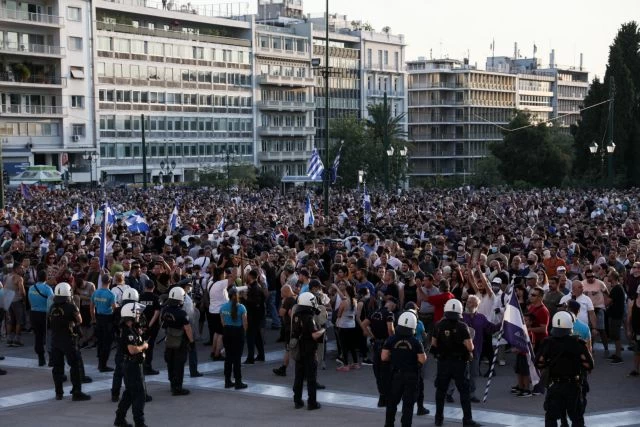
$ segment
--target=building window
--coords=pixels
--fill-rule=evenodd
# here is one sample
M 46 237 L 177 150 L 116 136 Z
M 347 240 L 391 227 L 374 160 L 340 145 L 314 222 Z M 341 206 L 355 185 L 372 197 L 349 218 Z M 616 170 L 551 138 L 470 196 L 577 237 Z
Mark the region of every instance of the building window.
M 81 9 L 77 7 L 68 7 L 67 10 L 67 18 L 71 21 L 81 21 Z
M 83 124 L 72 124 L 72 135 L 75 136 L 84 137 L 85 135 L 85 125 Z
M 74 108 L 83 109 L 84 107 L 84 96 L 75 95 L 71 95 L 71 107 Z
M 76 51 L 81 51 L 82 49 L 82 39 L 83 38 L 70 36 L 69 38 L 68 36 L 68 46 L 69 50 Z
M 384 52 L 384 65 L 388 65 L 389 59 L 389 53 L 386 49 Z
M 395 52 L 394 55 L 394 67 L 397 71 L 399 68 L 399 52 Z
M 372 49 L 367 49 L 367 64 L 370 68 L 372 65 Z
M 70 69 L 71 78 L 76 79 L 83 79 L 85 78 L 84 73 L 84 67 L 71 66 Z

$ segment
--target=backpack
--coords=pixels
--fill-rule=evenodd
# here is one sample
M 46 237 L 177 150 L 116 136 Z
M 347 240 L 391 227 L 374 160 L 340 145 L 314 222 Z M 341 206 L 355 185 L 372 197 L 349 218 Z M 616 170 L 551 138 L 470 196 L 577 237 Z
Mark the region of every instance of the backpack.
M 210 279 L 209 283 L 207 286 L 206 292 L 202 292 L 202 294 L 199 306 L 200 311 L 203 311 L 208 312 L 209 307 L 210 303 L 210 291 L 214 283 L 215 283 L 213 279 Z

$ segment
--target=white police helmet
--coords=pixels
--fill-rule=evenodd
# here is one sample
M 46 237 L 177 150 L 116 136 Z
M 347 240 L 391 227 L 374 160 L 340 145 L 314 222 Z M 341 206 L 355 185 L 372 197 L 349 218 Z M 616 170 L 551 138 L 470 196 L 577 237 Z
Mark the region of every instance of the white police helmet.
M 398 319 L 398 321 L 397 325 L 400 326 L 405 327 L 412 330 L 415 330 L 417 326 L 417 318 L 416 314 L 412 311 L 407 311 L 403 313 L 402 313 Z
M 184 302 L 185 294 L 185 292 L 183 288 L 179 287 L 175 287 L 170 290 L 168 298 L 171 300 L 175 300 L 178 301 L 182 303 Z
M 123 304 L 120 314 L 122 319 L 129 318 L 136 319 L 140 314 L 144 306 L 134 302 Z
M 451 319 L 460 319 L 462 316 L 462 304 L 459 300 L 455 299 L 451 299 L 446 302 L 444 309 L 444 313 L 446 318 Z
M 62 282 L 55 286 L 54 295 L 56 296 L 67 297 L 71 297 L 72 295 L 70 283 Z
M 122 300 L 129 301 L 133 301 L 138 302 L 139 300 L 139 294 L 137 290 L 133 288 L 128 288 L 123 291 Z
M 574 325 L 574 318 L 572 314 L 568 312 L 564 311 L 559 311 L 553 316 L 552 323 L 552 328 L 565 329 L 572 329 Z
M 303 306 L 315 308 L 317 308 L 317 301 L 316 297 L 313 293 L 309 292 L 304 292 L 298 296 L 298 302 L 297 300 L 298 305 Z

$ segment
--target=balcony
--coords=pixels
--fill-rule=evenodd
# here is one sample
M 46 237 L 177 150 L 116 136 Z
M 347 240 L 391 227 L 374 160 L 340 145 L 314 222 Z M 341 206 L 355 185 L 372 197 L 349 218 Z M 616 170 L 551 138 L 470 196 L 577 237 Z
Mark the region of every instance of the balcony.
M 11 87 L 26 87 L 59 88 L 66 87 L 66 79 L 57 76 L 41 75 L 33 75 L 27 78 L 20 78 L 13 73 L 0 73 L 0 86 Z
M 60 28 L 64 26 L 64 18 L 54 15 L 35 13 L 20 10 L 0 8 L 0 21 L 3 21 L 25 23 L 29 25 L 37 25 Z
M 430 100 L 425 102 L 417 101 L 409 101 L 413 104 L 408 106 L 411 108 L 432 107 L 439 106 L 457 106 L 470 105 L 470 101 L 459 100 L 461 101 L 451 100 Z
M 257 54 L 265 54 L 269 56 L 285 57 L 288 58 L 302 60 L 310 60 L 311 55 L 309 51 L 305 51 L 289 50 L 281 48 L 277 48 L 265 46 L 256 46 L 255 49 Z
M 279 75 L 261 74 L 257 76 L 257 83 L 264 85 L 291 86 L 304 87 L 311 86 L 315 86 L 315 79 L 312 77 L 305 77 L 289 76 Z
M 315 109 L 315 102 L 288 101 L 261 101 L 257 103 L 258 108 L 262 110 L 281 111 L 309 111 Z
M 390 64 L 368 63 L 366 63 L 364 67 L 365 70 L 370 71 L 386 71 L 395 72 L 399 73 L 404 71 L 403 67 L 398 65 L 399 66 L 397 66 Z
M 367 90 L 367 97 L 384 97 L 385 91 L 377 90 Z M 405 97 L 405 93 L 401 91 L 386 91 L 387 97 L 392 98 L 396 97 L 399 98 Z
M 34 44 L 21 44 L 14 42 L 5 42 L 0 45 L 0 52 L 15 54 L 32 56 L 32 55 L 62 58 L 64 55 L 65 49 L 59 46 Z
M 66 108 L 58 106 L 23 105 L 8 105 L 0 105 L 0 113 L 6 116 L 23 116 L 23 115 L 47 117 L 61 117 L 66 115 Z
M 252 139 L 254 133 L 250 131 L 184 131 L 146 130 L 145 137 L 149 139 L 164 140 L 200 140 L 204 139 L 208 140 L 231 139 Z M 116 138 L 129 138 L 140 139 L 142 134 L 140 130 L 114 130 L 99 130 L 99 137 L 107 139 Z
M 258 133 L 262 136 L 311 136 L 315 135 L 315 127 L 285 127 L 269 126 L 267 127 L 263 126 L 258 128 Z
M 469 87 L 462 83 L 436 82 L 431 83 L 419 83 L 409 84 L 409 90 L 439 89 L 466 89 Z
M 237 20 L 247 20 L 249 13 L 249 6 L 248 2 L 236 3 L 226 2 L 228 3 L 201 5 L 195 5 L 190 2 L 182 3 L 174 0 L 170 0 L 164 3 L 158 1 L 146 0 L 104 0 L 100 6 L 105 8 L 109 3 L 113 4 L 113 8 L 117 10 L 123 9 L 120 5 L 138 8 L 154 9 L 159 13 L 165 13 L 169 12 L 182 13 L 193 16 L 220 18 L 227 18 Z M 153 11 L 140 11 L 141 14 L 148 14 Z
M 220 153 L 219 155 L 197 156 L 168 156 L 170 160 L 176 162 L 177 167 L 200 167 L 213 164 L 226 165 L 226 155 Z M 106 167 L 113 166 L 127 168 L 142 169 L 142 157 L 126 158 L 110 158 L 100 157 L 100 167 Z M 160 169 L 160 163 L 166 160 L 166 156 L 155 157 L 147 156 L 147 169 Z M 253 154 L 237 154 L 233 156 L 234 161 L 238 160 L 242 163 L 253 163 Z
M 258 159 L 261 161 L 273 161 L 277 162 L 286 161 L 305 161 L 309 159 L 312 153 L 311 151 L 281 151 L 277 152 L 260 152 L 258 155 Z

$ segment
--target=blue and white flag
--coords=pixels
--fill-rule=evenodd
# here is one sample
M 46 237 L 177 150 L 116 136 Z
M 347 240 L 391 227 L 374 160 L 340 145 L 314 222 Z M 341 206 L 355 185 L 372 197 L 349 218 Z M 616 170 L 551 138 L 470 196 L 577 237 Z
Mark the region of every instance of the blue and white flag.
M 99 260 L 101 268 L 105 268 L 106 264 L 106 256 L 107 234 L 107 229 L 109 225 L 109 214 L 111 210 L 108 203 L 105 203 L 103 212 L 106 213 L 102 216 L 101 229 L 100 254 Z
M 332 184 L 335 184 L 338 176 L 338 171 L 343 144 L 342 143 L 337 154 L 334 160 L 333 166 L 332 169 Z
M 90 225 L 94 225 L 96 220 L 96 215 L 94 209 L 93 204 L 91 204 L 91 207 L 89 219 L 89 223 Z
M 72 229 L 75 228 L 77 229 L 79 220 L 83 218 L 83 215 L 79 208 L 79 204 L 77 204 L 74 212 L 71 218 L 71 222 L 70 225 Z
M 25 200 L 31 200 L 32 198 L 32 196 L 29 188 L 26 184 L 22 183 L 20 185 L 20 190 L 22 195 Z
M 169 229 L 172 234 L 180 225 L 180 221 L 177 203 L 174 207 L 174 209 L 171 214 L 169 220 Z
M 125 222 L 129 231 L 132 232 L 147 233 L 150 229 L 150 228 L 143 215 L 140 211 L 136 211 L 136 212 L 125 219 Z
M 527 354 L 527 359 L 532 385 L 536 385 L 540 380 L 538 371 L 533 362 L 534 355 L 532 345 L 529 337 L 527 328 L 525 324 L 522 312 L 518 301 L 516 292 L 512 291 L 508 303 L 505 308 L 503 323 L 502 327 L 503 331 L 503 337 L 512 347 L 516 348 L 519 352 Z
M 371 205 L 370 196 L 368 193 L 365 184 L 364 189 L 363 207 L 364 211 L 364 219 L 365 225 L 369 223 L 371 219 Z
M 218 224 L 217 228 L 220 233 L 224 232 L 225 220 L 224 215 L 222 218 L 221 216 L 220 222 Z
M 323 175 L 324 167 L 323 163 L 320 158 L 317 148 L 314 148 L 310 159 L 308 165 L 307 172 L 307 176 L 314 180 L 321 180 Z
M 310 225 L 313 225 L 315 221 L 309 196 L 307 196 L 305 201 L 304 220 L 304 226 L 305 228 Z

